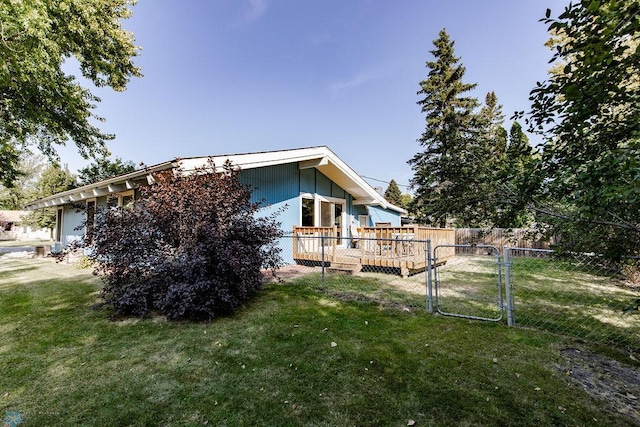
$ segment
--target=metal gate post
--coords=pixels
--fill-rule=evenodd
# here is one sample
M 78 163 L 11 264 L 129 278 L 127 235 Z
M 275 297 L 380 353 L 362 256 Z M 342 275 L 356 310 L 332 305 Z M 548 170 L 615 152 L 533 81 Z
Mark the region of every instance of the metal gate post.
M 513 308 L 513 302 L 511 284 L 511 268 L 512 264 L 510 254 L 509 255 L 510 250 L 508 246 L 503 247 L 504 254 L 505 276 L 505 291 L 506 295 L 507 317 L 507 322 L 508 326 L 514 326 Z
M 429 238 L 426 242 L 426 258 L 427 276 L 426 274 L 427 280 L 427 309 L 429 313 L 433 314 L 433 306 L 432 283 L 432 268 L 431 245 L 431 241 Z

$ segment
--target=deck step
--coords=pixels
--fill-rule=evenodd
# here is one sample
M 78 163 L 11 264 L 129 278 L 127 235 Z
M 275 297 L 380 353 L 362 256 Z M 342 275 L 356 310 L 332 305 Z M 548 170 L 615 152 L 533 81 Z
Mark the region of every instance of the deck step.
M 360 264 L 346 263 L 342 263 L 332 262 L 330 267 L 326 268 L 328 272 L 339 273 L 350 274 L 354 274 L 359 273 L 362 269 L 362 265 Z

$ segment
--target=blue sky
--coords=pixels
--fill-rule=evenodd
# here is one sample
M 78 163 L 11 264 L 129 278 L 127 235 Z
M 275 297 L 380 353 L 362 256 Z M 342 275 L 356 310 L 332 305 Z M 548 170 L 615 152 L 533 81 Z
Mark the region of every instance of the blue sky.
M 133 8 L 134 15 L 123 26 L 134 33 L 141 52 L 136 61 L 145 77 L 132 80 L 123 94 L 104 89 L 93 90 L 102 100 L 95 112 L 107 119 L 99 127 L 117 137 L 108 145 L 113 154 L 127 160 L 150 165 L 179 157 L 237 153 L 326 145 L 363 176 L 407 185 L 413 173 L 407 163 L 421 148 L 416 141 L 424 129 L 424 117 L 416 103 L 419 81 L 427 77 L 426 61 L 431 60 L 432 42 L 445 27 L 455 43 L 455 51 L 466 68 L 465 82 L 479 84 L 473 95 L 482 100 L 488 91 L 495 91 L 508 119 L 514 111 L 529 109 L 528 94 L 537 81 L 545 79 L 551 52 L 542 44 L 549 38 L 544 24 L 538 21 L 549 7 L 556 17 L 568 2 L 560 0 L 141 0 Z M 60 150 L 61 160 L 73 171 L 89 163 L 79 157 L 71 146 Z M 369 180 L 371 184 L 386 188 L 386 184 Z

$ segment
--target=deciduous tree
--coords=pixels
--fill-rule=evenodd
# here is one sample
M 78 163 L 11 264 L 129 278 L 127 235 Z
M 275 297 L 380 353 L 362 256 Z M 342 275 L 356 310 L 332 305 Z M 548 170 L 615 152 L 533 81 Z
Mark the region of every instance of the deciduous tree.
M 57 164 L 53 164 L 46 168 L 42 173 L 35 186 L 35 198 L 44 198 L 63 191 L 69 190 L 77 186 L 76 176 L 70 173 L 66 164 L 62 167 Z M 56 210 L 51 208 L 44 208 L 30 213 L 25 219 L 25 223 L 38 228 L 53 228 L 56 223 Z
M 108 86 L 117 91 L 124 91 L 130 78 L 142 75 L 131 60 L 139 53 L 132 34 L 122 29 L 122 21 L 131 15 L 130 7 L 135 0 L 42 0 L 38 1 L 0 1 L 0 55 L 3 65 L 0 70 L 0 178 L 6 187 L 16 179 L 18 171 L 18 154 L 24 146 L 34 146 L 52 158 L 56 157 L 55 145 L 63 145 L 70 140 L 75 143 L 81 155 L 86 158 L 106 154 L 106 142 L 114 136 L 104 133 L 92 123 L 103 120 L 92 112 L 100 99 L 63 70 L 63 64 L 69 63 L 69 58 L 75 58 L 81 74 L 98 87 Z
M 640 244 L 640 107 L 640 1 L 582 0 L 570 4 L 555 20 L 548 9 L 545 21 L 555 39 L 553 62 L 562 64 L 562 70 L 557 67 L 548 80 L 537 84 L 531 93 L 532 109 L 529 115 L 530 129 L 539 131 L 545 136 L 541 172 L 546 184 L 545 189 L 550 198 L 561 202 L 548 209 L 539 200 L 532 202 L 538 212 L 557 218 L 555 231 L 563 234 L 562 242 L 568 250 L 598 252 L 613 260 L 627 254 L 639 254 Z
M 136 169 L 134 163 L 130 161 L 124 161 L 120 158 L 116 157 L 112 160 L 106 156 L 101 158 L 97 159 L 84 168 L 80 169 L 78 172 L 79 185 L 86 185 L 101 181 L 106 179 L 127 173 L 132 172 Z
M 46 168 L 48 164 L 44 156 L 26 151 L 22 151 L 19 157 L 18 169 L 20 173 L 16 179 L 10 187 L 6 187 L 0 184 L 0 205 L 1 209 L 19 210 L 23 209 L 25 204 L 30 201 L 38 198 L 37 186 L 42 173 Z

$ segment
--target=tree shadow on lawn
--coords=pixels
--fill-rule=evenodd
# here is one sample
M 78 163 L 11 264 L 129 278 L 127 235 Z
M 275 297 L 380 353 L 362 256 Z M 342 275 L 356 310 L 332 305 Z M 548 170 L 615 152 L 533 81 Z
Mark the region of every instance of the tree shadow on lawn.
M 37 270 L 37 267 L 15 266 L 7 268 L 6 263 L 2 265 L 2 270 L 0 270 L 0 281 L 4 280 L 5 279 L 9 278 L 14 275 L 19 274 L 30 272 Z M 0 282 L 0 286 L 3 284 Z

